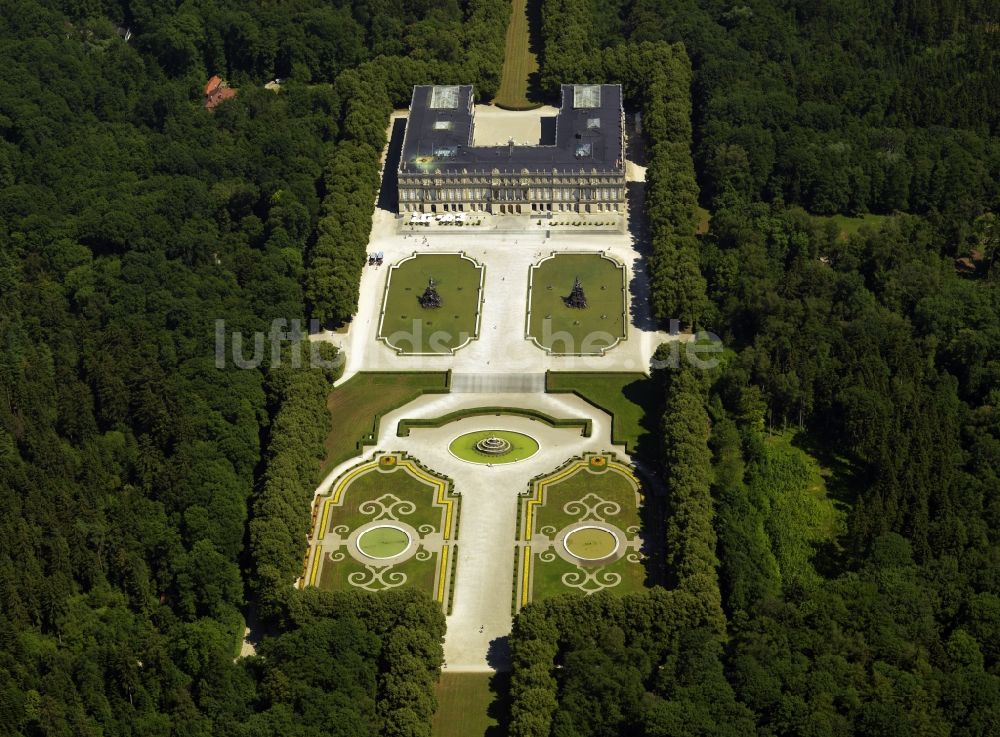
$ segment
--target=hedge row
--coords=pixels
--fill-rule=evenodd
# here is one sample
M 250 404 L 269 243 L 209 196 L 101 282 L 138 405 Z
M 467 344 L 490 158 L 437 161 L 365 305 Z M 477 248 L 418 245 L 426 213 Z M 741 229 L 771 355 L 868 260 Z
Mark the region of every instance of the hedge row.
M 462 409 L 436 418 L 401 419 L 397 428 L 397 437 L 408 437 L 413 428 L 438 428 L 455 421 L 466 418 L 488 415 L 513 415 L 541 421 L 555 428 L 580 428 L 582 437 L 590 437 L 592 432 L 592 421 L 588 419 L 584 420 L 578 419 L 554 418 L 538 410 L 495 406 Z
M 548 737 L 552 734 L 573 734 L 580 733 L 563 729 L 553 730 L 553 716 L 559 706 L 559 684 L 554 675 L 557 663 L 564 664 L 566 654 L 604 642 L 610 636 L 621 637 L 641 648 L 652 663 L 664 663 L 679 656 L 678 635 L 705 627 L 704 611 L 697 599 L 684 591 L 668 591 L 658 588 L 650 591 L 622 596 L 601 592 L 585 597 L 565 595 L 530 604 L 523 608 L 515 620 L 510 640 L 512 663 L 510 692 L 511 704 L 510 737 Z M 688 734 L 682 728 L 670 734 Z M 590 708 L 594 702 L 579 706 Z
M 433 690 L 443 658 L 442 640 L 445 633 L 445 618 L 441 607 L 427 593 L 407 588 L 372 593 L 355 590 L 347 592 L 327 592 L 308 587 L 290 602 L 289 615 L 290 625 L 298 627 L 318 619 L 357 617 L 379 640 L 378 668 L 379 672 L 375 695 L 377 724 L 371 733 L 386 737 L 430 737 L 430 723 L 437 706 Z M 331 723 L 330 734 L 347 734 Z
M 383 74 L 371 65 L 343 72 L 334 82 L 339 98 L 345 101 L 342 110 L 341 139 L 336 145 L 325 172 L 326 196 L 323 203 L 323 213 L 318 225 L 316 241 L 309 253 L 305 292 L 312 316 L 325 324 L 344 321 L 356 311 L 361 276 L 371 229 L 373 207 L 380 183 L 379 158 L 386 141 L 386 123 L 392 108 L 385 86 Z
M 711 465 L 712 458 L 709 446 L 710 424 L 707 408 L 707 392 L 692 369 L 684 364 L 682 369 L 666 373 L 665 412 L 662 426 L 664 478 L 668 511 L 665 536 L 666 562 L 677 587 L 696 596 L 704 608 L 706 619 L 719 637 L 725 637 L 726 621 L 722 608 L 718 574 L 719 561 L 716 556 L 717 537 L 714 525 L 714 505 L 711 493 L 712 474 Z
M 249 524 L 250 551 L 256 568 L 255 583 L 260 616 L 265 619 L 281 618 L 293 583 L 300 574 L 307 543 L 310 504 L 319 478 L 329 420 L 325 401 L 341 369 L 296 368 L 287 359 L 278 367 L 272 368 L 268 376 L 268 391 L 280 407 L 272 423 L 261 490 L 253 505 L 253 517 Z M 336 349 L 323 343 L 319 348 L 324 358 L 331 358 Z
M 641 102 L 643 131 L 647 144 L 645 206 L 650 225 L 652 256 L 650 263 L 653 312 L 662 323 L 674 318 L 689 326 L 697 323 L 707 308 L 706 284 L 699 267 L 699 250 L 695 237 L 698 191 L 692 155 L 691 96 L 692 69 L 683 45 L 645 42 L 601 48 L 600 24 L 595 22 L 594 5 L 586 0 L 542 0 L 542 24 L 541 85 L 546 94 L 554 96 L 562 83 L 622 82 L 628 100 Z
M 699 266 L 699 247 L 696 238 L 698 191 L 691 149 L 691 69 L 689 60 L 682 48 L 660 44 L 644 50 L 650 72 L 644 97 L 643 130 L 649 146 L 646 176 L 645 207 L 650 229 L 652 252 L 650 261 L 652 305 L 657 318 L 662 324 L 673 318 L 688 326 L 696 324 L 707 308 L 706 283 Z
M 559 633 L 554 623 L 548 619 L 546 610 L 542 605 L 528 604 L 515 619 L 510 640 L 512 674 L 510 688 L 511 708 L 509 737 L 549 737 L 551 729 L 552 716 L 558 705 L 557 694 L 558 684 L 553 674 L 557 655 Z
M 480 96 L 491 97 L 497 91 L 503 60 L 505 35 L 511 7 L 505 0 L 473 0 L 467 6 L 464 26 L 466 53 L 461 63 L 449 64 L 395 57 L 382 57 L 340 74 L 334 82 L 335 97 L 342 101 L 340 126 L 341 138 L 335 146 L 325 173 L 326 196 L 315 242 L 309 252 L 305 280 L 305 293 L 311 316 L 326 324 L 337 324 L 349 319 L 357 310 L 360 280 L 372 226 L 372 216 L 381 180 L 380 157 L 386 143 L 386 128 L 393 106 L 406 107 L 414 84 L 474 83 Z

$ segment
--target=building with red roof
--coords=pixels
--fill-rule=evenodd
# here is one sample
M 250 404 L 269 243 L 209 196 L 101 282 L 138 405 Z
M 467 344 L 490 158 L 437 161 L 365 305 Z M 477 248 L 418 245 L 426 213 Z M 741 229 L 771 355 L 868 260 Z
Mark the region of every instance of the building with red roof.
M 235 89 L 229 87 L 223 79 L 217 75 L 213 75 L 208 81 L 205 86 L 204 95 L 204 107 L 210 111 L 223 101 L 235 97 L 237 92 Z

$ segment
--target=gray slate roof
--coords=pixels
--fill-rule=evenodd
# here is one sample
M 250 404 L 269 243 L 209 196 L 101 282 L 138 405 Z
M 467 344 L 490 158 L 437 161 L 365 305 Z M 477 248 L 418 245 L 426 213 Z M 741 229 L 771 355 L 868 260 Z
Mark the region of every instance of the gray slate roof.
M 414 87 L 400 162 L 400 173 L 409 174 L 439 170 L 443 173 L 452 173 L 499 170 L 503 172 L 550 172 L 556 168 L 559 172 L 621 171 L 624 165 L 622 147 L 622 94 L 620 85 L 600 85 L 562 85 L 562 101 L 557 119 L 554 145 L 538 145 L 472 146 L 474 119 L 473 110 L 474 98 L 472 85 L 448 86 L 419 85 Z

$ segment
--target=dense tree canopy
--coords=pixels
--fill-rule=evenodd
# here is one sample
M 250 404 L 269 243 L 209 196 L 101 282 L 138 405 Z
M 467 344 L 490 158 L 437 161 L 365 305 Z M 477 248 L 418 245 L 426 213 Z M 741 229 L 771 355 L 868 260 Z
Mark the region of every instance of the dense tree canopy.
M 410 84 L 475 74 L 487 92 L 498 82 L 507 4 L 500 2 L 313 2 L 253 5 L 222 2 L 0 2 L 0 414 L 0 685 L 0 733 L 7 735 L 187 735 L 425 734 L 434 708 L 430 686 L 439 663 L 443 616 L 426 596 L 340 597 L 295 594 L 323 438 L 330 429 L 324 399 L 337 364 L 326 354 L 327 369 L 290 369 L 300 350 L 287 343 L 274 353 L 267 336 L 305 330 L 305 317 L 344 318 L 353 312 L 389 105 L 403 103 Z M 241 642 L 248 594 L 268 626 L 257 657 L 233 661 Z M 202 106 L 202 89 L 210 74 L 221 74 L 238 93 L 210 112 Z M 342 302 L 327 307 L 330 284 L 317 272 L 332 239 Z M 352 202 L 342 223 L 328 220 L 344 197 Z M 408 66 L 374 61 L 386 53 L 408 57 Z M 279 95 L 262 87 L 274 77 L 286 78 Z M 255 351 L 254 331 L 266 339 Z
M 801 4 L 761 1 L 733 7 L 704 2 L 644 0 L 608 7 L 570 0 L 543 2 L 543 83 L 552 86 L 564 75 L 631 81 L 627 65 L 593 66 L 596 51 L 620 60 L 642 48 L 636 42 L 683 41 L 693 66 L 691 135 L 702 205 L 712 208 L 711 230 L 693 248 L 706 302 L 692 315 L 725 339 L 723 363 L 716 370 L 665 369 L 662 471 L 667 495 L 665 560 L 672 590 L 600 605 L 571 597 L 526 608 L 514 626 L 513 734 L 792 735 L 992 734 L 1000 723 L 1000 661 L 997 653 L 1000 543 L 1000 295 L 995 270 L 998 166 L 996 12 L 983 3 Z M 646 187 L 656 269 L 676 269 L 683 259 L 656 243 L 657 217 L 675 234 L 694 236 L 684 196 L 665 192 L 655 174 Z M 852 235 L 814 214 L 901 213 Z M 650 641 L 640 625 L 649 606 L 666 622 L 683 610 L 698 615 Z M 646 127 L 654 167 L 659 134 Z M 684 317 L 682 302 L 672 302 L 665 316 Z
M 669 588 L 627 597 L 560 598 L 527 607 L 514 624 L 511 735 L 993 735 L 1000 720 L 1000 293 L 998 285 L 1000 151 L 996 7 L 982 0 L 719 4 L 705 0 L 542 0 L 541 88 L 552 94 L 562 82 L 621 81 L 630 111 L 640 112 L 648 167 L 644 201 L 651 240 L 652 304 L 659 318 L 714 329 L 727 344 L 724 362 L 712 372 L 665 369 L 662 453 L 664 551 Z M 285 3 L 0 0 L 0 540 L 0 733 L 14 735 L 427 735 L 444 628 L 440 607 L 419 594 L 347 595 L 294 591 L 328 417 L 322 401 L 338 369 L 288 370 L 302 347 L 255 353 L 253 337 L 310 317 L 339 323 L 353 314 L 390 109 L 406 104 L 413 83 L 473 83 L 486 99 L 497 89 L 510 5 L 502 0 L 294 0 Z M 236 659 L 249 598 L 264 624 L 256 656 Z M 210 113 L 202 105 L 203 85 L 215 73 L 239 91 Z M 851 235 L 816 215 L 888 215 Z M 695 237 L 699 205 L 711 210 L 711 230 Z M 279 95 L 262 86 L 276 76 L 285 79 Z M 247 337 L 234 358 L 234 333 Z

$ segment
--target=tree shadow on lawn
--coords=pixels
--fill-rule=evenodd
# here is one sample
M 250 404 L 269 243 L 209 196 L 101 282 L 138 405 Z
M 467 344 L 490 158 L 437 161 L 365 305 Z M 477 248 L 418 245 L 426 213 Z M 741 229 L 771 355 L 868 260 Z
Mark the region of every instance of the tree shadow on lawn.
M 528 22 L 529 50 L 539 61 L 539 68 L 529 74 L 526 96 L 529 101 L 536 102 L 544 102 L 544 95 L 541 86 L 541 62 L 544 51 L 541 33 L 542 24 L 541 11 L 541 0 L 527 0 L 526 7 L 526 13 Z
M 509 730 L 511 703 L 510 686 L 511 677 L 509 672 L 497 672 L 492 677 L 489 684 L 491 692 L 495 695 L 488 709 L 487 715 L 498 723 L 489 727 L 484 734 L 484 737 L 507 737 Z
M 623 387 L 622 392 L 624 398 L 633 404 L 643 408 L 643 414 L 639 425 L 640 429 L 635 446 L 629 448 L 629 454 L 654 468 L 657 466 L 660 453 L 659 443 L 660 439 L 660 427 L 664 403 L 662 381 L 655 375 L 631 382 Z
M 668 578 L 665 557 L 665 540 L 664 536 L 666 513 L 666 501 L 664 495 L 648 493 L 647 478 L 643 478 L 645 495 L 644 504 L 640 511 L 641 528 L 640 533 L 643 538 L 642 552 L 645 557 L 643 563 L 645 571 L 644 585 L 649 588 L 656 586 L 668 586 Z
M 377 202 L 377 208 L 394 213 L 398 213 L 398 168 L 401 156 L 401 152 L 406 123 L 405 118 L 399 118 L 393 121 L 385 164 Z
M 663 384 L 656 374 L 650 377 L 639 379 L 624 386 L 622 392 L 626 400 L 644 409 L 640 424 L 641 430 L 634 447 L 629 448 L 630 454 L 636 462 L 644 496 L 644 504 L 640 510 L 641 530 L 646 573 L 645 586 L 664 585 L 666 581 L 666 571 L 664 565 L 664 542 L 663 535 L 666 511 L 661 479 L 656 475 L 660 473 L 660 425 L 664 409 Z
M 633 240 L 633 246 L 638 256 L 632 263 L 632 278 L 629 284 L 630 300 L 630 317 L 633 325 L 641 330 L 652 331 L 659 329 L 659 325 L 654 315 L 650 297 L 650 276 L 649 265 L 650 247 L 646 223 L 643 213 L 645 182 L 627 182 L 626 187 L 628 203 L 628 228 Z

